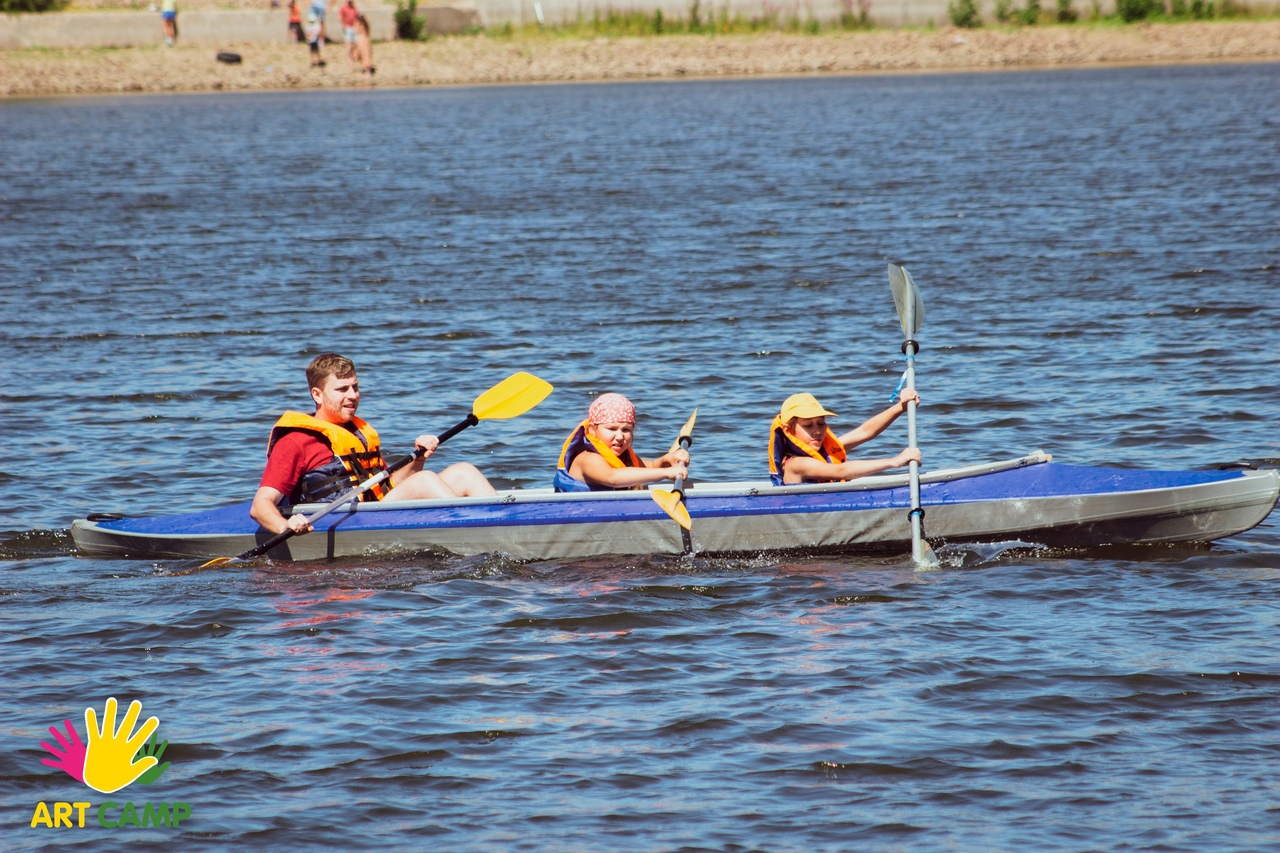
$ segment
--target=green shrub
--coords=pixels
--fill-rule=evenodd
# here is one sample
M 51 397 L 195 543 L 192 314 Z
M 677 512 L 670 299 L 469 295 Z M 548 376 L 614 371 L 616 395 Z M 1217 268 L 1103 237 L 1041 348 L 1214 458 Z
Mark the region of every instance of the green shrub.
M 998 23 L 1003 24 L 1009 24 L 1013 19 L 1015 14 L 1012 5 L 1012 0 L 995 0 L 994 5 L 994 15 Z
M 9 13 L 35 13 L 56 11 L 67 5 L 68 0 L 0 0 L 0 12 Z
M 1078 18 L 1078 14 L 1072 7 L 1072 0 L 1057 0 L 1057 21 L 1060 23 L 1070 23 L 1075 22 Z
M 1027 0 L 1027 6 L 1018 13 L 1019 22 L 1024 25 L 1031 26 L 1037 24 L 1039 20 L 1041 10 L 1039 0 Z
M 857 8 L 855 12 L 855 0 L 841 0 L 842 9 L 839 20 L 840 28 L 845 30 L 870 29 L 872 25 L 869 14 L 872 0 L 857 0 L 856 4 Z
M 1133 22 L 1145 19 L 1163 10 L 1163 0 L 1117 0 L 1117 14 L 1126 22 Z
M 981 24 L 981 18 L 975 0 L 949 0 L 947 8 L 949 18 L 953 25 L 964 28 L 978 28 Z
M 408 0 L 407 6 L 398 1 L 394 18 L 398 38 L 406 40 L 418 40 L 424 36 L 425 24 L 425 17 L 416 14 L 417 0 Z

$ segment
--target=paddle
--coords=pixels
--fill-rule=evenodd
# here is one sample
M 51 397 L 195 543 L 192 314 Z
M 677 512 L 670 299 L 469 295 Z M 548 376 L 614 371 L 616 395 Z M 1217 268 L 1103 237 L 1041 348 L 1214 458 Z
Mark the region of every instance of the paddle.
M 691 531 L 691 520 L 684 499 L 683 487 L 684 477 L 675 480 L 674 489 L 669 491 L 659 489 L 651 490 L 650 494 L 662 509 L 686 531 Z M 697 417 L 697 409 L 681 429 L 677 438 L 668 452 L 673 452 L 681 447 L 688 448 L 692 442 L 691 433 Z
M 902 351 L 906 359 L 905 388 L 914 389 L 914 359 L 920 348 L 913 338 L 924 321 L 924 306 L 910 274 L 906 269 L 890 263 L 888 269 L 889 280 L 899 319 L 906 338 L 902 346 Z M 923 526 L 924 511 L 920 501 L 919 465 L 913 460 L 909 465 L 911 508 L 909 514 L 912 530 L 912 554 L 918 568 L 937 567 L 938 561 L 932 549 L 924 539 Z M 917 446 L 916 423 L 916 403 L 913 399 L 907 406 L 909 447 L 913 449 Z
M 439 445 L 463 430 L 477 424 L 482 420 L 507 419 L 523 414 L 537 405 L 552 392 L 553 386 L 541 379 L 528 373 L 520 372 L 509 377 L 477 397 L 468 417 L 438 435 Z M 416 447 L 413 452 L 343 493 L 306 519 L 312 525 L 339 507 L 357 500 L 361 494 L 423 456 L 425 451 Z M 220 556 L 207 562 L 199 568 L 210 567 L 228 562 L 248 560 L 263 555 L 295 535 L 295 531 L 290 527 L 267 541 L 233 558 Z

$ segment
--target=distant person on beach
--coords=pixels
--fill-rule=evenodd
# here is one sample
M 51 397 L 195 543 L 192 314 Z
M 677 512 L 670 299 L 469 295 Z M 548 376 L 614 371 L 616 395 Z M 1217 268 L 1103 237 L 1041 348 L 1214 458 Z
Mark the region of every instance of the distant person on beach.
M 295 514 L 286 519 L 277 507 L 285 499 L 289 505 L 330 501 L 387 468 L 382 458 L 378 434 L 369 424 L 356 416 L 360 393 L 354 363 L 336 353 L 325 353 L 312 360 L 306 371 L 310 393 L 316 407 L 314 415 L 286 411 L 271 429 L 264 473 L 250 509 L 251 517 L 274 535 L 291 529 L 300 534 L 312 530 L 304 515 Z M 422 465 L 440 443 L 435 435 L 419 435 L 414 443 L 425 454 L 361 496 L 362 501 L 393 501 L 492 495 L 496 492 L 482 473 L 470 463 L 455 463 L 437 474 Z
M 838 437 L 827 427 L 826 418 L 836 416 L 821 405 L 813 395 L 805 393 L 794 394 L 783 403 L 780 413 L 773 418 L 769 442 L 770 477 L 774 485 L 842 481 L 875 474 L 921 461 L 920 450 L 908 447 L 891 459 L 847 461 L 847 452 L 879 435 L 906 410 L 908 402 L 920 400 L 914 389 L 904 389 L 899 397 L 899 401 L 850 432 Z
M 309 14 L 306 35 L 310 52 L 310 66 L 315 67 L 324 67 L 325 63 L 322 57 L 323 31 L 323 25 L 314 14 Z
M 357 40 L 356 45 L 356 56 L 362 67 L 362 73 L 372 76 L 377 70 L 373 64 L 371 35 L 368 20 L 362 13 L 356 19 Z
M 297 0 L 290 0 L 289 9 L 289 17 L 288 30 L 295 43 L 303 43 L 306 39 L 301 22 L 301 11 L 299 6 Z
M 625 396 L 614 393 L 605 393 L 596 398 L 589 407 L 587 418 L 576 427 L 564 444 L 554 479 L 556 492 L 619 490 L 635 488 L 646 484 L 686 477 L 690 456 L 683 447 L 652 460 L 646 460 L 638 456 L 632 448 L 636 419 L 636 407 Z
M 176 20 L 177 13 L 176 6 L 176 0 L 162 0 L 161 10 L 163 31 L 166 45 L 173 46 L 178 34 Z
M 309 16 L 314 16 L 319 22 L 321 29 L 321 38 L 324 38 L 326 14 L 327 14 L 327 5 L 326 0 L 310 0 L 309 12 Z
M 339 8 L 339 15 L 343 31 L 344 42 L 347 50 L 349 66 L 353 68 L 359 62 L 356 21 L 359 14 L 352 0 L 347 0 L 345 4 Z

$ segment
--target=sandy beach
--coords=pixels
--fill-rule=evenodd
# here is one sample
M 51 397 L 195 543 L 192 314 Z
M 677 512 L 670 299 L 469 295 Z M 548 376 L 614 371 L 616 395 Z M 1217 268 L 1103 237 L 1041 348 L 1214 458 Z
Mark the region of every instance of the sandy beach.
M 1280 20 L 1237 22 L 1193 22 L 1169 24 L 1045 26 L 1003 30 L 895 30 L 807 35 L 773 33 L 747 36 L 682 36 L 576 39 L 549 37 L 490 38 L 482 36 L 437 37 L 427 42 L 391 42 L 375 44 L 376 74 L 369 77 L 349 65 L 341 44 L 327 47 L 325 69 L 310 68 L 306 45 L 227 45 L 220 48 L 242 54 L 242 65 L 225 65 L 215 60 L 216 50 L 205 45 L 75 50 L 31 49 L 0 51 L 0 96 L 12 97 L 131 92 L 183 92 L 427 86 L 582 81 L 1049 68 L 1136 64 L 1165 64 L 1280 61 Z

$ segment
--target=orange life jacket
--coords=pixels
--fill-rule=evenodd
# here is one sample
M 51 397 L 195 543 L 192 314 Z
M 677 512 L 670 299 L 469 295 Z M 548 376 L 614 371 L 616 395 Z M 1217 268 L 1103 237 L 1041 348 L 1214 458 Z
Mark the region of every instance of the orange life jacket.
M 355 431 L 300 412 L 286 411 L 272 428 L 267 449 L 268 457 L 276 441 L 289 431 L 300 430 L 317 434 L 327 441 L 334 454 L 332 462 L 304 474 L 290 497 L 290 504 L 321 502 L 332 498 L 386 469 L 380 450 L 379 435 L 368 423 L 357 417 L 353 417 L 351 423 Z M 361 494 L 362 501 L 377 501 L 392 489 L 389 480 L 385 480 Z
M 783 474 L 784 460 L 789 457 L 805 455 L 820 461 L 837 464 L 845 462 L 847 455 L 844 447 L 832 431 L 828 428 L 824 436 L 821 449 L 817 450 L 807 444 L 795 441 L 786 431 L 780 415 L 773 418 L 769 443 L 770 478 L 774 485 L 783 485 Z M 833 480 L 819 479 L 805 482 L 830 482 Z
M 584 420 L 575 429 L 566 440 L 562 448 L 554 481 L 555 490 L 561 492 L 595 490 L 614 490 L 604 486 L 594 486 L 572 476 L 569 471 L 576 457 L 584 452 L 597 452 L 612 468 L 637 467 L 645 467 L 642 461 L 630 447 L 626 450 L 625 459 L 618 456 L 611 448 L 588 432 L 589 420 Z

